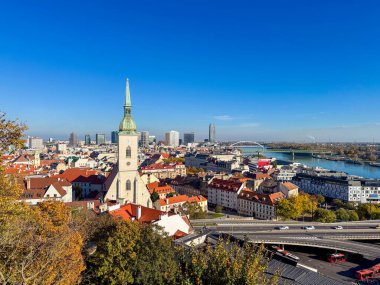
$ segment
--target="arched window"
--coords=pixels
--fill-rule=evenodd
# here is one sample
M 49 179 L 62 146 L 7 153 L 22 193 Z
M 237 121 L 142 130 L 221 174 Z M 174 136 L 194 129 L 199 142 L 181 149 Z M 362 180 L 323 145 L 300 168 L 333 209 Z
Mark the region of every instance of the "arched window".
M 131 184 L 130 180 L 127 180 L 126 183 L 126 190 L 131 190 Z
M 127 146 L 126 151 L 126 157 L 129 158 L 131 157 L 131 147 L 129 146 Z

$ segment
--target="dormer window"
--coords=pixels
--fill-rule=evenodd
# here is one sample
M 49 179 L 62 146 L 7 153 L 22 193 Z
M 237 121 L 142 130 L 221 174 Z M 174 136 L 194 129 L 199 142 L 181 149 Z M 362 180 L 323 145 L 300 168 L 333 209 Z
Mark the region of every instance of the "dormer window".
M 126 157 L 129 158 L 131 157 L 131 147 L 129 146 L 127 146 L 126 151 Z

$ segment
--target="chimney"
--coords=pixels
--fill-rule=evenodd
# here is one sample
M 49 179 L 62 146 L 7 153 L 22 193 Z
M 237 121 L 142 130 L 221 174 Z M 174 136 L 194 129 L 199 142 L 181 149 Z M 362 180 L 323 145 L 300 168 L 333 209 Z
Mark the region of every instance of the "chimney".
M 92 202 L 88 202 L 87 204 L 87 208 L 90 209 L 94 210 L 95 208 L 95 203 L 91 201 Z
M 165 199 L 166 201 L 167 206 L 169 203 L 169 199 L 168 198 Z
M 141 211 L 141 206 L 138 206 L 137 209 L 136 218 L 138 221 L 141 217 L 141 213 L 142 209 Z
M 31 185 L 31 182 L 29 176 L 26 180 L 27 184 L 27 189 L 30 189 Z

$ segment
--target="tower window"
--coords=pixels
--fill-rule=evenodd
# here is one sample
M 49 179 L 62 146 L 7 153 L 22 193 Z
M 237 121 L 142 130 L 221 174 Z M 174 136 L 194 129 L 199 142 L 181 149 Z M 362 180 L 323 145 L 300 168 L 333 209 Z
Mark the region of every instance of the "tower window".
M 126 190 L 131 190 L 131 184 L 130 180 L 127 180 L 126 183 Z
M 129 146 L 127 146 L 126 151 L 126 157 L 129 158 L 131 157 L 131 147 Z

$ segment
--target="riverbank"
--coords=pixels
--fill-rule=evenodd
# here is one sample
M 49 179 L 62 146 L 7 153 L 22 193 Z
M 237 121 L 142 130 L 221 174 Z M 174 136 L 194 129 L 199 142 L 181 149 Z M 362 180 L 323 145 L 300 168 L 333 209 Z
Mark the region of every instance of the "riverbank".
M 305 156 L 294 154 L 294 161 L 292 154 L 272 152 L 268 152 L 264 154 L 269 157 L 273 157 L 278 160 L 282 160 L 290 162 L 296 162 L 301 163 L 310 167 L 319 167 L 331 170 L 344 172 L 350 175 L 353 175 L 371 179 L 380 179 L 380 168 L 378 167 L 371 166 L 368 164 L 355 164 L 344 161 L 335 161 L 322 159 L 309 156 Z M 251 150 L 251 154 L 253 155 L 257 154 L 257 151 Z M 248 154 L 249 149 L 245 149 L 245 154 Z

